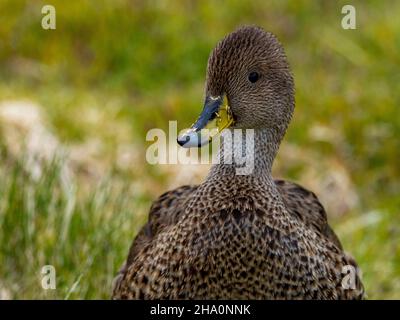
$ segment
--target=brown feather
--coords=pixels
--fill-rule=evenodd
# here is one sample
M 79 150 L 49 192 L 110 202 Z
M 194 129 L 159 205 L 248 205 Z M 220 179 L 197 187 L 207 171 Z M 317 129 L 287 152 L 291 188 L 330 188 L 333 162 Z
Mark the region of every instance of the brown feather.
M 155 202 L 150 210 L 148 222 L 139 233 L 132 244 L 127 261 L 114 283 L 113 299 L 360 299 L 364 297 L 364 290 L 359 275 L 355 274 L 355 288 L 349 288 L 342 285 L 344 276 L 343 271 L 346 266 L 358 267 L 353 258 L 344 252 L 339 240 L 328 224 L 325 210 L 313 193 L 294 183 L 273 179 L 271 173 L 272 165 L 282 139 L 290 122 L 294 107 L 294 84 L 283 49 L 275 36 L 256 27 L 243 27 L 224 38 L 211 53 L 208 65 L 206 89 L 207 94 L 226 95 L 236 121 L 235 128 L 254 129 L 254 169 L 249 175 L 239 175 L 235 172 L 243 164 L 222 162 L 213 166 L 204 182 L 197 186 L 184 186 L 166 193 Z M 223 154 L 225 147 L 241 151 L 247 142 L 244 134 L 241 143 L 229 146 L 222 143 L 218 153 Z M 262 75 L 256 83 L 248 82 L 248 74 L 255 71 Z

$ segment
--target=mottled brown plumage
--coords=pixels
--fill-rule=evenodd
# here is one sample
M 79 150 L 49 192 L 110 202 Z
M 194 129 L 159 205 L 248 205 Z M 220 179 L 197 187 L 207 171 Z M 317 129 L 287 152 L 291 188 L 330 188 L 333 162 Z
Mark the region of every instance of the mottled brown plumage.
M 292 76 L 282 47 L 273 35 L 256 27 L 243 27 L 223 39 L 211 53 L 207 70 L 206 96 L 226 95 L 235 118 L 235 128 L 254 129 L 254 170 L 248 175 L 238 175 L 235 170 L 243 164 L 222 162 L 213 166 L 204 182 L 197 186 L 184 186 L 163 194 L 151 207 L 148 222 L 139 233 L 132 244 L 127 261 L 115 281 L 113 295 L 115 299 L 361 299 L 365 292 L 357 274 L 354 288 L 348 288 L 342 285 L 344 266 L 356 266 L 354 260 L 343 252 L 340 242 L 328 224 L 325 211 L 315 194 L 294 183 L 273 179 L 271 173 L 272 164 L 293 112 L 294 106 L 294 88 Z M 249 81 L 248 74 L 255 71 L 261 76 L 255 84 Z M 245 133 L 240 145 L 234 144 L 229 148 L 243 150 L 247 142 Z M 219 151 L 222 155 L 226 146 L 222 143 Z

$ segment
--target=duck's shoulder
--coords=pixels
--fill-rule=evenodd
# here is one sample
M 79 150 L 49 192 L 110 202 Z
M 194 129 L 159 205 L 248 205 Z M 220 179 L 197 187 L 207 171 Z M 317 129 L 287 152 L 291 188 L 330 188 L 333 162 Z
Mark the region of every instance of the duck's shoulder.
M 184 210 L 184 204 L 190 195 L 197 190 L 198 186 L 194 185 L 185 185 L 169 191 L 168 191 L 163 194 L 155 201 L 153 203 L 150 209 L 148 217 L 148 221 L 142 228 L 136 237 L 132 244 L 128 258 L 128 264 L 133 260 L 138 251 L 140 251 L 142 245 L 150 241 L 165 228 L 174 224 L 179 220 Z
M 316 232 L 324 236 L 336 245 L 341 250 L 342 246 L 338 238 L 328 223 L 326 211 L 316 195 L 316 194 L 296 183 L 279 179 L 275 179 L 275 183 L 286 207 L 290 214 L 299 219 L 308 227 L 312 228 Z
M 115 292 L 123 276 L 126 272 L 128 268 L 144 248 L 152 242 L 155 237 L 163 231 L 166 227 L 171 226 L 177 223 L 181 217 L 184 211 L 184 204 L 191 194 L 197 190 L 198 186 L 196 185 L 185 185 L 166 192 L 159 196 L 158 199 L 153 202 L 149 211 L 147 223 L 143 226 L 134 239 L 130 247 L 128 257 L 114 281 L 114 292 Z

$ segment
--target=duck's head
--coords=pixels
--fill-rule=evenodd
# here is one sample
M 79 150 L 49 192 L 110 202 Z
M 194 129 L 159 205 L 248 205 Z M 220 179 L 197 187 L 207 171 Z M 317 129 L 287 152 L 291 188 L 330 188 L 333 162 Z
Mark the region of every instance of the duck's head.
M 192 127 L 178 137 L 178 143 L 185 147 L 201 146 L 209 142 L 214 135 L 228 127 L 247 129 L 271 129 L 280 140 L 284 135 L 291 118 L 294 107 L 294 83 L 286 57 L 282 46 L 274 35 L 260 28 L 252 26 L 244 26 L 223 38 L 211 53 L 208 62 L 205 96 L 205 101 L 202 113 Z M 213 128 L 210 132 L 200 136 L 200 132 Z

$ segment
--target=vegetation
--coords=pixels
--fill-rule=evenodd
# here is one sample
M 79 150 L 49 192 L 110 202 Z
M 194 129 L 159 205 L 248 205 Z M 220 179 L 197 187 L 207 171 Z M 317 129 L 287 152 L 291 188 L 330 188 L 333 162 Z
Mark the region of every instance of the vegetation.
M 4 0 L 0 4 L 1 20 L 0 39 L 0 298 L 25 299 L 45 298 L 68 299 L 109 298 L 113 278 L 126 257 L 131 240 L 144 222 L 151 202 L 165 190 L 183 183 L 199 182 L 207 170 L 207 166 L 153 165 L 146 164 L 146 132 L 152 128 L 168 129 L 168 120 L 177 120 L 181 129 L 191 124 L 201 109 L 205 71 L 209 52 L 220 38 L 242 24 L 257 24 L 276 34 L 284 45 L 296 79 L 296 112 L 275 166 L 275 175 L 296 181 L 316 192 L 328 210 L 328 215 L 345 248 L 359 261 L 369 299 L 400 298 L 400 139 L 400 69 L 400 1 L 352 1 L 357 11 L 357 30 L 343 30 L 341 25 L 343 1 L 200 1 L 52 1 L 57 13 L 57 30 L 41 29 L 41 8 L 47 1 Z M 41 268 L 47 264 L 54 265 L 57 273 L 57 290 L 43 290 Z

